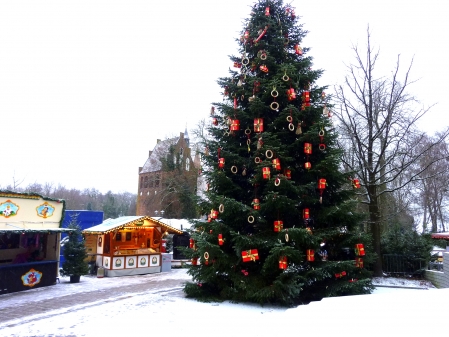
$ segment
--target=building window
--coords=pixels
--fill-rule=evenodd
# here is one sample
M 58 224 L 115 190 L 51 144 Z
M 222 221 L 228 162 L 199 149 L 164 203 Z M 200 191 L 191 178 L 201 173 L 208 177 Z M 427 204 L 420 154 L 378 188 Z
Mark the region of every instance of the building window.
M 143 179 L 144 179 L 141 175 L 140 180 L 140 188 L 144 187 L 143 186 Z
M 160 176 L 158 173 L 156 176 L 155 183 L 155 187 L 159 187 L 160 185 L 160 179 L 161 181 Z
M 154 187 L 154 177 L 153 174 L 150 178 L 149 182 L 149 186 L 150 188 Z
M 188 158 L 186 158 L 186 163 L 185 167 L 186 171 L 189 171 L 190 169 L 190 159 Z
M 144 181 L 144 188 L 148 188 L 148 176 L 145 176 Z

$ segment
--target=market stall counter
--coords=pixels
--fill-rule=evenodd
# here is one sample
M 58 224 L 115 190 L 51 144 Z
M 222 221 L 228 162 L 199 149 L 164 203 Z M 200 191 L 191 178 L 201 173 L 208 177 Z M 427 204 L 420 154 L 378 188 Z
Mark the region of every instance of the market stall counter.
M 96 262 L 97 267 L 103 267 L 107 277 L 155 273 L 162 272 L 162 241 L 163 237 L 169 234 L 182 234 L 183 232 L 157 220 L 147 216 L 126 216 L 113 219 L 109 219 L 96 226 L 86 229 L 82 232 L 85 238 L 86 249 L 97 255 Z
M 58 276 L 59 264 L 58 259 L 61 233 L 72 231 L 69 229 L 60 228 L 62 221 L 65 204 L 64 200 L 47 198 L 35 193 L 21 193 L 0 190 L 0 294 L 32 289 L 56 284 Z

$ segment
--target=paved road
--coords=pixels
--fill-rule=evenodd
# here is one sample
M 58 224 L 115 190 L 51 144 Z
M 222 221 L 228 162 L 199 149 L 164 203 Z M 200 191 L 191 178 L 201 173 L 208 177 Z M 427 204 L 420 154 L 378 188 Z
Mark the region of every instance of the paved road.
M 173 269 L 171 272 L 110 278 L 97 278 L 93 276 L 83 276 L 80 283 L 74 284 L 69 282 L 69 278 L 61 278 L 61 283 L 51 286 L 33 289 L 26 291 L 0 295 L 0 327 L 11 327 L 32 320 L 45 318 L 54 315 L 55 311 L 64 312 L 77 310 L 144 294 L 168 294 L 172 297 L 184 297 L 183 284 L 190 279 L 185 269 Z

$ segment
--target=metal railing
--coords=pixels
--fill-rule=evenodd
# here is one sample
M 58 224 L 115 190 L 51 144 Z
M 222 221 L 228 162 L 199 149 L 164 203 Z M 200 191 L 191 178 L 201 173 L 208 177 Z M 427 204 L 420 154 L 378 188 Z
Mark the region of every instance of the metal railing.
M 421 275 L 427 267 L 427 263 L 424 259 L 413 256 L 406 255 L 390 254 L 383 254 L 383 269 L 384 273 L 394 275 Z

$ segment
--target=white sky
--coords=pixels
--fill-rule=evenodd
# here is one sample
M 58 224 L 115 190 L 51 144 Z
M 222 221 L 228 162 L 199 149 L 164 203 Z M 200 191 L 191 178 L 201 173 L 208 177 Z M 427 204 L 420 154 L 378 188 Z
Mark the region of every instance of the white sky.
M 39 288 L 20 293 L 0 295 L 0 310 L 7 310 L 14 305 L 21 306 L 25 304 L 36 308 L 36 314 L 19 317 L 15 320 L 0 322 L 0 335 L 13 337 L 36 336 L 122 336 L 126 335 L 209 336 L 271 336 L 275 335 L 302 336 L 309 334 L 316 336 L 358 336 L 362 331 L 365 336 L 423 336 L 440 335 L 443 327 L 438 323 L 444 316 L 441 311 L 449 298 L 449 289 L 426 290 L 388 288 L 376 288 L 372 295 L 365 295 L 327 298 L 320 301 L 290 309 L 270 305 L 240 304 L 226 302 L 218 303 L 203 303 L 179 297 L 179 289 L 170 289 L 157 286 L 156 290 L 139 293 L 117 292 L 117 282 L 129 289 L 142 282 L 151 282 L 156 279 L 161 283 L 168 279 L 190 280 L 184 269 L 175 269 L 167 273 L 99 279 L 94 277 L 83 276 L 80 283 L 72 284 L 67 282 L 69 277 L 61 278 L 61 283 L 48 287 Z M 81 293 L 94 290 L 101 293 L 108 292 L 103 299 L 96 302 L 43 313 L 39 312 L 39 303 L 47 303 L 69 295 L 76 296 Z M 382 278 L 379 283 L 411 287 L 416 286 L 418 281 L 401 283 L 396 279 Z M 107 290 L 115 287 L 113 292 Z
M 51 1 L 17 0 L 0 2 L 0 120 L 2 148 L 0 163 L 0 186 L 4 187 L 15 180 L 24 180 L 22 187 L 32 182 L 61 184 L 69 188 L 137 192 L 137 174 L 157 140 L 177 135 L 187 127 L 190 131 L 203 118 L 208 118 L 211 103 L 222 100 L 216 80 L 221 76 L 226 76 L 231 63 L 226 55 L 235 54 L 242 20 L 249 16 L 252 0 L 198 0 L 146 1 L 105 0 Z M 449 52 L 445 37 L 449 31 L 449 22 L 446 16 L 446 1 L 435 0 L 428 4 L 416 0 L 404 1 L 317 0 L 313 1 L 293 0 L 292 4 L 309 34 L 302 45 L 311 48 L 315 68 L 325 69 L 325 73 L 319 83 L 332 85 L 342 82 L 345 69 L 344 64 L 353 60 L 350 48 L 352 43 L 365 44 L 367 24 L 371 27 L 373 44 L 380 47 L 379 75 L 389 75 L 399 53 L 405 69 L 414 55 L 412 78 L 421 80 L 411 88 L 424 105 L 437 104 L 421 127 L 431 134 L 449 124 L 449 117 L 444 109 L 449 71 L 445 61 Z

